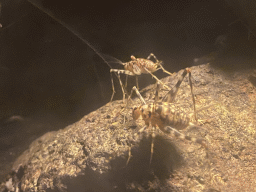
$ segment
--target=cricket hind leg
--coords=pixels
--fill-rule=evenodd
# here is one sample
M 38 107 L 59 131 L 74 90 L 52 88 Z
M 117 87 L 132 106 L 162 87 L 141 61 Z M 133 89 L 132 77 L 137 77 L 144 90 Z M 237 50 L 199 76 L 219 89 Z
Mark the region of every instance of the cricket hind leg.
M 172 102 L 174 101 L 176 96 L 181 84 L 188 72 L 188 68 L 184 70 L 181 77 L 179 77 L 178 81 L 174 87 L 167 93 L 163 99 L 163 101 L 170 103 L 174 103 Z
M 208 149 L 208 148 L 204 139 L 200 138 L 191 137 L 183 134 L 181 133 L 177 130 L 169 126 L 165 126 L 167 127 L 164 127 L 163 132 L 176 137 L 177 138 L 184 140 L 188 140 L 193 142 L 196 143 L 200 144 L 202 146 L 206 149 Z
M 174 101 L 181 84 L 187 74 L 189 74 L 189 86 L 190 84 L 192 98 L 194 111 L 195 120 L 197 121 L 196 109 L 195 104 L 195 96 L 194 96 L 192 83 L 191 76 L 191 70 L 190 68 L 187 68 L 183 71 L 182 75 L 179 79 L 175 86 L 164 96 L 163 101 L 170 103 L 173 103 Z
M 153 127 L 150 122 L 149 126 L 152 126 L 152 132 L 151 137 L 152 135 L 151 148 L 150 162 L 150 166 L 152 161 L 154 149 L 154 143 L 156 134 L 155 133 L 156 127 Z M 159 99 L 160 84 L 161 83 L 157 82 L 156 92 L 155 94 L 155 98 L 153 110 L 153 113 L 155 113 L 155 109 L 156 103 L 157 103 Z

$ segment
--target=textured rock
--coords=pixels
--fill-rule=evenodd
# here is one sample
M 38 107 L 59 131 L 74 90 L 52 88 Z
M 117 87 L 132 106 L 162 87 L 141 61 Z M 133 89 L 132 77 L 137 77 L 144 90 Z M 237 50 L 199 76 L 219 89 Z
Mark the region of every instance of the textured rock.
M 207 106 L 213 105 L 198 113 L 199 119 L 204 120 L 199 128 L 181 130 L 183 133 L 191 136 L 204 138 L 209 146 L 208 151 L 199 145 L 188 141 L 184 141 L 161 134 L 159 130 L 155 141 L 155 145 L 152 163 L 149 165 L 151 138 L 144 135 L 142 139 L 134 134 L 144 125 L 142 120 L 138 120 L 137 125 L 132 122 L 130 111 L 125 110 L 119 113 L 124 106 L 123 101 L 114 101 L 87 115 L 78 122 L 71 125 L 62 130 L 47 133 L 33 142 L 28 150 L 23 153 L 16 161 L 13 166 L 13 170 L 5 182 L 1 184 L 0 191 L 7 191 L 14 188 L 23 191 L 151 191 L 251 191 L 256 188 L 256 148 L 255 144 L 256 132 L 256 89 L 250 81 L 255 75 L 253 70 L 247 70 L 236 72 L 224 72 L 218 69 L 214 69 L 208 64 L 191 68 L 197 109 Z M 190 90 L 186 76 L 176 98 L 175 105 L 182 107 L 188 114 L 193 112 Z M 153 96 L 155 84 L 140 91 L 147 102 Z M 163 81 L 171 87 L 175 85 L 182 70 L 171 77 L 167 77 Z M 128 165 L 126 166 L 130 144 L 134 144 L 131 151 L 132 157 Z M 141 102 L 135 97 L 129 108 Z M 124 116 L 128 117 L 124 124 Z M 162 90 L 160 97 L 164 94 Z

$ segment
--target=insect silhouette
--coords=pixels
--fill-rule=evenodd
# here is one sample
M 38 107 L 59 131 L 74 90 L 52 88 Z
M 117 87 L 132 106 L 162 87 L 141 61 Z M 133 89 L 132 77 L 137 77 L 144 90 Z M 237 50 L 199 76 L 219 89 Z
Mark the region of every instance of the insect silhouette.
M 191 70 L 188 68 L 186 68 L 175 86 L 168 92 L 166 96 L 162 100 L 164 101 L 158 101 L 159 97 L 160 83 L 157 84 L 155 96 L 155 101 L 147 104 L 141 95 L 136 87 L 134 86 L 131 92 L 131 95 L 134 90 L 143 104 L 138 106 L 135 106 L 132 110 L 132 116 L 135 121 L 141 116 L 145 123 L 145 126 L 138 131 L 135 135 L 144 131 L 148 128 L 152 128 L 152 136 L 151 149 L 150 164 L 151 164 L 153 153 L 155 134 L 156 127 L 164 133 L 171 135 L 184 140 L 184 139 L 189 140 L 193 142 L 201 144 L 203 147 L 207 148 L 205 141 L 203 139 L 187 136 L 183 134 L 178 131 L 189 127 L 195 127 L 196 125 L 191 122 L 192 114 L 187 114 L 181 107 L 177 108 L 172 102 L 173 102 L 176 96 L 181 83 L 186 75 L 189 74 L 189 81 L 194 109 L 194 115 L 196 122 L 197 120 L 195 105 L 195 101 L 192 84 L 191 77 Z M 129 151 L 129 156 L 127 161 L 127 165 L 131 157 L 131 148 Z M 128 100 L 131 98 L 129 96 Z
M 149 74 L 159 82 L 166 88 L 169 90 L 169 87 L 165 85 L 162 81 L 152 74 L 160 69 L 169 75 L 173 74 L 163 68 L 161 60 L 160 62 L 152 52 L 147 58 L 148 59 L 140 58 L 136 58 L 136 57 L 132 55 L 131 57 L 131 61 L 124 63 L 120 62 L 118 62 L 124 66 L 124 69 L 110 69 L 112 86 L 113 94 L 112 92 L 111 100 L 112 102 L 115 92 L 114 84 L 112 74 L 113 72 L 116 73 L 123 93 L 123 100 L 125 103 L 125 96 L 126 92 L 124 87 L 125 87 L 127 87 L 127 80 L 128 76 L 135 76 L 136 78 L 136 83 L 137 89 L 139 89 L 138 80 L 138 76 L 142 74 Z M 120 77 L 120 73 L 125 74 L 126 76 L 126 81 L 125 86 L 123 86 L 123 84 Z M 155 60 L 155 62 L 151 61 L 152 56 Z

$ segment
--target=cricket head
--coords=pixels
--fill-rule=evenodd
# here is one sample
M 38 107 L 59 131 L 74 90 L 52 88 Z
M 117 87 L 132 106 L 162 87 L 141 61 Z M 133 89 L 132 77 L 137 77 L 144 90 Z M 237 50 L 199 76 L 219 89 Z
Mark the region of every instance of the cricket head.
M 142 113 L 141 110 L 141 106 L 135 106 L 134 108 L 133 106 L 132 112 L 132 116 L 134 120 L 136 120 L 140 117 Z

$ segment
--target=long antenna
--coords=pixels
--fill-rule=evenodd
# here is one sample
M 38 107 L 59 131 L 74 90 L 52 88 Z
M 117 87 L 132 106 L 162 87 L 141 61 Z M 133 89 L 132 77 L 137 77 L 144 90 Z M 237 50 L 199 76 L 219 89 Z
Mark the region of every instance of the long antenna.
M 106 64 L 112 69 L 111 65 L 110 65 L 102 55 L 86 40 L 83 38 L 81 34 L 74 29 L 69 25 L 61 20 L 55 17 L 53 13 L 48 9 L 44 8 L 40 3 L 40 2 L 35 3 L 30 0 L 26 0 L 30 3 L 49 16 L 60 24 L 77 37 L 83 42 L 89 46 Z M 104 100 L 105 98 L 105 97 L 103 93 L 103 87 L 101 83 L 100 84 L 100 79 L 99 75 L 96 70 L 97 70 L 94 64 L 94 70 L 96 74 L 100 85 L 101 95 Z M 115 75 L 117 76 L 116 73 Z
M 108 66 L 112 69 L 111 65 L 107 62 L 105 58 L 92 46 L 88 41 L 83 38 L 81 34 L 80 34 L 74 29 L 70 26 L 61 20 L 55 17 L 53 13 L 48 9 L 42 7 L 44 6 L 40 5 L 40 1 L 39 3 L 38 1 L 36 5 L 32 0 L 26 0 L 34 6 L 41 10 L 41 11 L 45 13 L 53 19 L 59 23 L 64 27 L 71 32 L 77 37 L 90 47 Z

